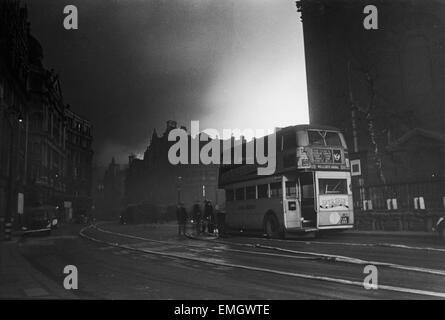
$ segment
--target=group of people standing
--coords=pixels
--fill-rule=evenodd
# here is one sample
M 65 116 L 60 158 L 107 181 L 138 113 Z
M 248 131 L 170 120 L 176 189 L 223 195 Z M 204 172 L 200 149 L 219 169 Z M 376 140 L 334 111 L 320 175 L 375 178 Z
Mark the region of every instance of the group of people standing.
M 205 200 L 202 209 L 199 201 L 195 202 L 192 208 L 190 219 L 191 224 L 193 225 L 195 234 L 197 235 L 205 233 L 210 234 L 219 234 L 221 235 L 224 231 L 224 226 L 225 222 L 223 218 L 224 213 L 219 211 L 215 214 L 213 206 L 210 200 Z M 179 203 L 177 207 L 178 235 L 185 235 L 185 230 L 187 222 L 189 217 L 183 203 Z

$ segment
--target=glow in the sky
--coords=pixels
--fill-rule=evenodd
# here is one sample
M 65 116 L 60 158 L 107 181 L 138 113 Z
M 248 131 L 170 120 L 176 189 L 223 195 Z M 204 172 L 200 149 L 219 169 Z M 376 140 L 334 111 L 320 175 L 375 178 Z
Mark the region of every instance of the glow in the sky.
M 225 53 L 223 61 L 218 66 L 218 72 L 206 96 L 206 104 L 211 111 L 201 122 L 208 127 L 221 128 L 260 128 L 264 129 L 299 124 L 308 122 L 308 109 L 302 26 L 299 15 L 296 11 L 293 1 L 258 1 L 254 3 L 250 1 L 236 1 L 234 8 L 234 35 L 232 41 L 232 48 Z

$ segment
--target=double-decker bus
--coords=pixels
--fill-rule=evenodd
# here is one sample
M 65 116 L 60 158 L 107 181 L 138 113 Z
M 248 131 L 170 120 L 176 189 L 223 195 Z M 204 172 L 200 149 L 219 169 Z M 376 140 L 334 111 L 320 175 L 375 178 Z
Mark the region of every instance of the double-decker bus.
M 326 126 L 306 125 L 297 125 L 277 130 L 273 135 L 266 136 L 264 139 L 276 138 L 276 171 L 271 175 L 266 176 L 257 174 L 257 165 L 248 164 L 228 165 L 221 165 L 219 173 L 219 187 L 224 189 L 226 194 L 226 226 L 231 229 L 240 230 L 252 230 L 261 231 L 269 237 L 283 237 L 286 233 L 299 231 L 312 232 L 324 229 L 345 229 L 352 228 L 354 222 L 350 167 L 347 146 L 343 135 L 338 129 Z

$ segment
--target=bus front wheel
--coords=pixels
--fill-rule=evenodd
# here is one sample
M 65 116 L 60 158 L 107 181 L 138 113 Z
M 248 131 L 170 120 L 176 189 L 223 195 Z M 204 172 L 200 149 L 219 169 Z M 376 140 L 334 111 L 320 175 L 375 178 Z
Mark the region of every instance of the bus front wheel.
M 269 238 L 280 238 L 281 236 L 278 220 L 275 215 L 271 214 L 267 214 L 264 220 L 264 231 L 265 235 Z

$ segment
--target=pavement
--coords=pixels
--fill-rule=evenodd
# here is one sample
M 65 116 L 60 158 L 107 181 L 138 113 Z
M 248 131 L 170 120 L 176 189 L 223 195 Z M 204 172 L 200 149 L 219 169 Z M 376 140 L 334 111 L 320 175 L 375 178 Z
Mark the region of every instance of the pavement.
M 66 225 L 49 236 L 18 238 L 11 242 L 0 242 L 0 299 L 226 299 L 428 299 L 445 298 L 445 245 L 433 234 L 350 231 L 338 234 L 324 235 L 316 239 L 288 239 L 284 240 L 234 235 L 222 239 L 206 234 L 194 239 L 177 235 L 177 225 L 173 223 L 153 225 L 122 225 L 112 222 L 83 229 L 79 237 L 79 232 L 85 226 L 75 225 Z M 379 272 L 379 290 L 365 290 L 362 284 L 364 276 L 363 267 L 369 263 L 377 264 Z M 79 269 L 79 290 L 65 290 L 63 286 L 63 267 L 69 264 Z M 188 235 L 193 237 L 191 229 L 187 228 Z
M 48 278 L 28 262 L 20 252 L 21 240 L 16 238 L 12 241 L 8 242 L 0 242 L 0 299 L 72 299 L 77 297 L 63 288 L 60 284 Z

